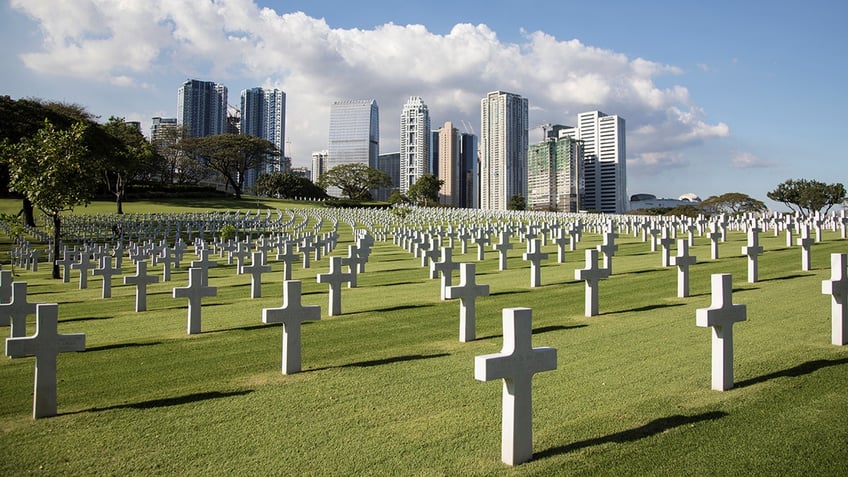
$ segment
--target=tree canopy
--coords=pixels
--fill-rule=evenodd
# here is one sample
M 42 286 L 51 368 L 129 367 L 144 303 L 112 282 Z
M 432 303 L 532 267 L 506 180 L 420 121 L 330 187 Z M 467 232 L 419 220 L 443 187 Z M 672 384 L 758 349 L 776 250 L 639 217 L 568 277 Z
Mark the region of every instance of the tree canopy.
M 774 190 L 767 193 L 767 197 L 772 200 L 783 203 L 792 210 L 805 215 L 810 215 L 820 211 L 827 213 L 832 207 L 845 201 L 846 197 L 846 190 L 843 184 L 839 183 L 827 184 L 816 180 L 798 179 L 789 179 L 778 185 Z
M 527 205 L 525 197 L 516 194 L 511 197 L 508 202 L 507 207 L 508 210 L 517 210 L 521 211 L 526 209 L 526 205 Z
M 319 178 L 318 183 L 319 187 L 326 189 L 329 187 L 338 187 L 344 195 L 353 200 L 366 200 L 370 198 L 370 189 L 381 187 L 390 187 L 392 184 L 391 178 L 385 173 L 381 171 L 359 163 L 351 163 L 337 166 L 327 171 Z
M 194 157 L 210 169 L 220 174 L 232 188 L 237 199 L 241 197 L 246 172 L 274 162 L 281 153 L 274 144 L 264 139 L 252 136 L 233 134 L 222 134 L 203 137 L 188 137 L 179 142 L 179 148 Z
M 445 181 L 432 174 L 424 174 L 416 180 L 416 182 L 409 188 L 407 196 L 414 203 L 418 205 L 429 206 L 438 204 L 439 200 L 439 193 Z
M 155 151 L 153 147 L 144 137 L 135 125 L 126 123 L 124 118 L 110 117 L 109 121 L 103 126 L 106 132 L 114 138 L 113 148 L 102 174 L 104 186 L 116 197 L 117 214 L 123 214 L 122 206 L 128 186 L 139 179 L 161 169 L 160 165 L 162 158 Z
M 708 214 L 718 214 L 722 213 L 732 215 L 736 215 L 754 212 L 763 212 L 767 210 L 766 205 L 761 201 L 751 197 L 746 194 L 737 192 L 731 192 L 715 196 L 711 196 L 701 202 L 698 206 L 703 211 Z
M 287 199 L 294 198 L 307 198 L 318 199 L 327 197 L 326 192 L 309 180 L 291 173 L 273 172 L 259 175 L 254 186 L 254 192 L 258 195 L 262 195 Z
M 54 256 L 58 257 L 61 232 L 61 213 L 70 210 L 79 205 L 88 205 L 94 196 L 102 167 L 90 153 L 85 141 L 87 126 L 84 122 L 78 122 L 66 129 L 57 129 L 50 121 L 45 119 L 43 127 L 33 136 L 24 138 L 14 145 L 5 139 L 1 149 L 3 161 L 8 165 L 10 177 L 9 188 L 26 196 L 33 205 L 52 218 L 53 224 L 53 234 Z M 59 267 L 54 262 L 53 277 L 59 279 Z

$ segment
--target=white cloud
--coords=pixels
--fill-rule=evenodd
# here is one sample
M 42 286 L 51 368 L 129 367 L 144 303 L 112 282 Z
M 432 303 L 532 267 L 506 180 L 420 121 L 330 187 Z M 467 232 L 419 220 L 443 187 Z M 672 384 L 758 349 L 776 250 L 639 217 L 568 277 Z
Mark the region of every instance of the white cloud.
M 745 152 L 738 153 L 735 153 L 732 159 L 732 164 L 734 168 L 760 168 L 773 167 L 774 164 L 751 153 Z
M 88 0 L 70 3 L 45 0 L 11 0 L 12 7 L 31 16 L 40 24 L 44 40 L 42 50 L 21 55 L 25 65 L 32 70 L 131 87 L 146 86 L 149 90 L 158 78 L 179 76 L 218 81 L 230 86 L 230 103 L 236 104 L 240 88 L 272 84 L 287 92 L 287 135 L 301 161 L 312 151 L 326 148 L 329 104 L 336 99 L 377 99 L 381 113 L 381 150 L 396 150 L 400 109 L 410 95 L 421 96 L 429 106 L 434 129 L 449 119 L 459 124 L 464 120 L 479 129 L 479 100 L 492 90 L 512 91 L 530 99 L 532 124 L 553 123 L 573 124 L 577 112 L 598 109 L 627 119 L 629 152 L 633 165 L 660 170 L 655 164 L 663 158 L 665 166 L 682 167 L 681 149 L 730 134 L 725 123 L 711 124 L 683 85 L 660 88 L 656 78 L 681 74 L 681 68 L 582 44 L 578 39 L 562 40 L 543 32 L 525 32 L 520 44 L 502 42 L 487 25 L 457 24 L 446 34 L 435 34 L 422 25 L 384 24 L 372 29 L 340 29 L 300 12 L 282 14 L 256 5 L 253 0 L 117 2 L 113 0 Z M 176 92 L 177 84 L 157 84 L 158 88 Z M 165 105 L 151 105 L 151 115 Z

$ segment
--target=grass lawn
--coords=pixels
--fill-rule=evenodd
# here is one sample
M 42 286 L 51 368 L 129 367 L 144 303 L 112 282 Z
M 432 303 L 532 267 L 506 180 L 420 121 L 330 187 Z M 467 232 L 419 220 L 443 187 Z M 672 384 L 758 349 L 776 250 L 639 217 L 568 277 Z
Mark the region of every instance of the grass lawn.
M 321 305 L 322 319 L 302 326 L 302 373 L 281 375 L 281 326 L 261 324 L 261 309 L 281 306 L 282 264 L 272 261 L 273 272 L 263 275 L 263 298 L 250 299 L 250 280 L 221 258 L 208 279 L 219 295 L 204 299 L 201 335 L 186 335 L 187 300 L 171 298 L 171 288 L 186 286 L 188 255 L 170 281 L 150 285 L 146 312 L 134 313 L 134 288 L 114 279 L 111 299 L 100 299 L 100 277 L 88 277 L 88 289 L 79 290 L 76 271 L 70 283 L 50 279 L 45 264 L 36 272 L 17 270 L 16 280 L 28 282 L 30 302 L 59 303 L 59 333 L 86 333 L 86 351 L 58 356 L 58 417 L 31 419 L 34 358 L 0 359 L 0 475 L 682 475 L 845 475 L 848 470 L 848 348 L 830 345 L 830 298 L 821 294 L 821 281 L 830 278 L 830 253 L 848 253 L 848 242 L 829 231 L 812 249 L 812 271 L 801 272 L 801 252 L 770 232 L 761 234 L 760 283 L 746 283 L 745 235 L 733 231 L 720 248 L 720 260 L 710 261 L 709 240 L 700 236 L 691 251 L 700 261 L 691 268 L 691 298 L 676 298 L 676 268 L 662 268 L 660 256 L 638 238 L 621 235 L 612 276 L 600 284 L 600 317 L 583 317 L 584 283 L 573 280 L 575 268 L 583 268 L 584 249 L 600 244 L 600 235 L 585 233 L 577 251 L 567 253 L 566 263 L 557 265 L 555 247 L 544 247 L 551 257 L 542 267 L 542 286 L 531 290 L 529 264 L 520 260 L 525 246 L 514 241 L 507 271 L 498 272 L 496 254 L 489 249 L 484 262 L 476 262 L 476 247 L 454 251 L 455 260 L 477 263 L 477 282 L 490 285 L 491 295 L 477 300 L 477 341 L 459 343 L 459 301 L 439 301 L 439 280 L 431 280 L 419 260 L 390 242 L 377 242 L 357 288 L 342 290 L 342 316 L 327 317 L 328 286 L 316 283 L 315 275 L 329 269 L 326 256 L 306 270 L 296 266 L 292 278 L 303 281 L 303 305 Z M 534 460 L 511 469 L 500 462 L 501 383 L 474 380 L 474 356 L 498 352 L 502 344 L 501 309 L 511 307 L 533 308 L 534 345 L 558 348 L 558 369 L 534 376 Z M 736 388 L 725 392 L 710 390 L 710 329 L 695 327 L 695 310 L 710 305 L 710 274 L 733 273 L 735 302 L 747 305 L 748 320 L 734 326 Z M 127 213 L 198 211 L 219 206 L 201 203 L 125 204 Z M 341 239 L 333 255 L 346 255 L 352 228 L 340 220 Z M 96 204 L 77 213 L 112 213 L 114 204 Z M 243 201 L 221 209 L 257 210 L 256 201 Z M 262 199 L 262 207 L 287 208 L 292 204 Z M 15 201 L 0 201 L 0 211 L 17 212 Z M 29 335 L 34 332 L 34 317 L 29 317 Z

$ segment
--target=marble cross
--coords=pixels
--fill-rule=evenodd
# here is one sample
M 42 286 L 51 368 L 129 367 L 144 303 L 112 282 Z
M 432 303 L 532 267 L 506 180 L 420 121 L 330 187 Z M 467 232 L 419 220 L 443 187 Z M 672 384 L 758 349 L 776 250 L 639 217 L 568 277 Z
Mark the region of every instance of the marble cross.
M 26 336 L 26 316 L 36 314 L 36 303 L 29 303 L 27 300 L 27 282 L 11 282 L 11 297 L 9 302 L 0 304 L 0 326 L 11 326 L 10 337 L 21 337 Z
M 742 253 L 748 257 L 748 283 L 756 283 L 758 280 L 758 256 L 763 253 L 763 247 L 759 246 L 758 239 L 758 235 L 761 230 L 755 226 L 748 229 L 748 240 L 747 245 L 741 248 Z
M 102 276 L 101 298 L 111 298 L 111 293 L 112 277 L 119 274 L 120 270 L 112 267 L 112 257 L 106 255 L 101 258 L 100 267 L 93 270 L 92 274 Z
M 305 321 L 311 321 L 320 320 L 321 316 L 320 306 L 302 306 L 301 301 L 301 281 L 283 281 L 283 304 L 281 308 L 267 308 L 262 310 L 262 322 L 266 324 L 282 323 L 282 374 L 293 374 L 301 371 L 301 324 Z
M 522 256 L 523 260 L 531 262 L 530 285 L 533 288 L 541 286 L 541 261 L 548 259 L 548 254 L 540 251 L 541 246 L 539 239 L 532 239 L 527 242 L 527 251 Z
M 136 296 L 135 311 L 138 312 L 146 311 L 147 297 L 147 285 L 159 282 L 158 281 L 158 276 L 147 274 L 147 262 L 143 260 L 138 260 L 136 263 L 136 274 L 132 276 L 126 276 L 122 279 L 124 285 L 132 284 L 136 285 Z
M 430 270 L 431 270 L 430 278 L 436 278 L 436 276 L 440 276 L 440 294 L 441 300 L 446 300 L 446 288 L 452 286 L 452 274 L 454 270 L 460 270 L 460 263 L 452 261 L 452 249 L 444 246 L 441 250 L 441 261 L 437 262 L 431 262 Z
M 38 304 L 36 308 L 36 330 L 34 335 L 26 337 L 15 337 L 7 339 L 5 353 L 12 358 L 28 357 L 35 356 L 35 369 L 33 403 L 33 419 L 57 415 L 57 358 L 59 353 L 85 351 L 85 334 L 58 334 L 58 304 Z
M 848 259 L 848 254 L 835 253 L 831 255 L 831 279 L 822 281 L 822 293 L 832 297 L 832 311 L 831 315 L 832 327 L 832 344 L 840 346 L 848 344 L 848 300 L 848 271 L 846 271 Z
M 671 257 L 671 262 L 672 266 L 677 266 L 678 270 L 678 289 L 677 296 L 683 298 L 689 296 L 689 267 L 697 262 L 697 257 L 689 255 L 689 241 L 686 239 L 678 240 L 678 255 Z
M 246 273 L 251 275 L 251 298 L 261 298 L 261 277 L 262 273 L 270 272 L 272 268 L 268 265 L 263 265 L 263 252 L 257 251 L 252 253 L 252 261 L 250 266 L 242 266 L 242 273 Z
M 600 280 L 610 277 L 607 269 L 598 267 L 597 249 L 585 249 L 585 268 L 575 270 L 575 279 L 585 281 L 585 316 L 589 317 L 599 315 L 598 294 L 598 285 Z
M 532 310 L 528 308 L 509 308 L 502 311 L 504 343 L 500 353 L 475 356 L 475 379 L 480 381 L 503 380 L 501 457 L 503 462 L 509 465 L 516 465 L 530 460 L 533 454 L 532 421 L 532 378 L 535 373 L 557 369 L 557 353 L 555 348 L 532 348 Z
M 330 266 L 329 273 L 317 275 L 317 283 L 327 283 L 329 286 L 329 307 L 328 316 L 335 316 L 341 314 L 341 284 L 350 281 L 350 274 L 342 271 L 343 266 L 341 262 L 342 257 L 334 256 L 330 258 Z
M 476 284 L 476 265 L 472 263 L 460 263 L 460 282 L 458 286 L 450 286 L 445 288 L 445 299 L 460 299 L 460 320 L 459 341 L 464 342 L 473 341 L 476 337 L 476 298 L 480 296 L 489 296 L 489 285 L 482 285 Z
M 700 327 L 709 327 L 713 328 L 712 341 L 712 389 L 722 391 L 731 389 L 734 383 L 733 376 L 733 323 L 746 321 L 746 305 L 732 304 L 732 276 L 728 274 L 713 274 L 711 277 L 712 299 L 710 308 L 696 309 L 696 325 Z
M 172 298 L 188 298 L 187 334 L 199 334 L 201 331 L 201 322 L 202 298 L 207 297 L 217 296 L 217 288 L 208 286 L 203 283 L 204 269 L 193 267 L 188 269 L 189 277 L 187 287 L 176 287 L 172 289 Z

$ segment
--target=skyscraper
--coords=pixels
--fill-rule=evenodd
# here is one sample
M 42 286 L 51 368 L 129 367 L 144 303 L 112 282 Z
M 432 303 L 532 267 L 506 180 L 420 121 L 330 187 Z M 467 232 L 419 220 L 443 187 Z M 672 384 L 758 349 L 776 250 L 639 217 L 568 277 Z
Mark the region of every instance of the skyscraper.
M 430 156 L 430 121 L 428 107 L 419 96 L 409 98 L 402 111 L 400 121 L 401 182 L 399 186 L 400 192 L 406 194 L 411 186 L 423 175 L 432 172 L 429 166 Z
M 379 112 L 376 100 L 344 100 L 331 103 L 327 169 L 344 164 L 358 163 L 375 168 L 379 150 Z
M 559 130 L 572 129 L 562 126 L 554 126 L 551 134 L 545 138 L 543 142 L 531 145 L 528 152 L 528 191 L 527 204 L 529 209 L 536 210 L 554 210 L 562 212 L 577 212 L 581 206 L 580 167 L 582 160 L 582 147 L 580 141 L 569 137 L 558 137 Z
M 212 82 L 193 80 L 186 80 L 178 90 L 177 122 L 184 126 L 186 136 L 201 137 L 226 133 L 227 128 L 227 87 L 221 84 Z
M 592 111 L 578 114 L 578 127 L 562 131 L 559 137 L 572 137 L 581 141 L 583 145 L 583 163 L 582 170 L 585 187 L 581 209 L 607 213 L 622 213 L 627 211 L 625 119 L 615 115 L 608 115 L 599 111 Z
M 477 136 L 470 133 L 461 133 L 460 138 L 460 161 L 461 167 L 460 188 L 460 207 L 469 208 L 479 208 L 479 168 L 478 145 Z
M 274 144 L 280 152 L 280 161 L 270 161 L 260 167 L 246 171 L 245 186 L 250 186 L 254 184 L 259 174 L 271 172 L 276 170 L 286 172 L 285 167 L 279 167 L 284 161 L 286 93 L 278 89 L 266 89 L 257 87 L 241 91 L 241 112 L 240 133 L 265 139 Z
M 323 150 L 321 151 L 316 151 L 312 153 L 312 173 L 311 179 L 313 183 L 317 183 L 318 179 L 326 172 L 327 168 L 327 159 L 329 154 L 327 150 Z
M 480 207 L 486 209 L 505 210 L 511 197 L 519 195 L 526 198 L 527 171 L 526 166 L 528 146 L 528 100 L 516 94 L 498 91 L 490 93 L 481 100 L 480 173 Z
M 460 137 L 456 128 L 454 128 L 452 122 L 448 121 L 444 125 L 438 132 L 438 176 L 443 182 L 440 190 L 439 197 L 441 204 L 456 207 L 460 206 L 461 190 L 460 180 L 464 172 L 460 160 Z

